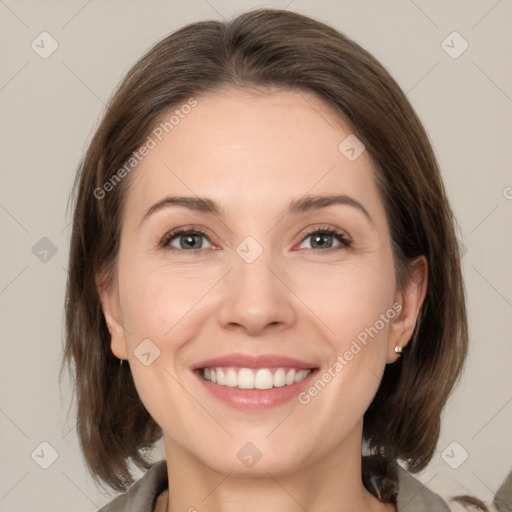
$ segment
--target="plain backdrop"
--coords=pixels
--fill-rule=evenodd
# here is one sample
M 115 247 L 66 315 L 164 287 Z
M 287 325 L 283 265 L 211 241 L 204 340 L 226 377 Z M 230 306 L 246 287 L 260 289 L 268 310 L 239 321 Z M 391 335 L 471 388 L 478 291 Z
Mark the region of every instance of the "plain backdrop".
M 2 62 L 0 73 L 1 142 L 0 187 L 1 263 L 0 267 L 1 351 L 0 441 L 1 445 L 0 512 L 73 510 L 91 512 L 113 498 L 96 487 L 85 469 L 76 435 L 74 409 L 68 414 L 72 391 L 66 379 L 59 388 L 58 375 L 63 339 L 63 307 L 70 229 L 66 206 L 77 165 L 104 109 L 104 105 L 123 75 L 150 46 L 184 24 L 200 20 L 230 18 L 246 10 L 264 6 L 286 8 L 331 24 L 375 55 L 398 81 L 426 127 L 440 163 L 449 198 L 461 228 L 460 237 L 470 319 L 470 351 L 464 376 L 445 409 L 440 440 L 430 466 L 416 477 L 443 496 L 470 493 L 488 501 L 512 467 L 512 334 L 512 231 L 512 68 L 512 1 L 376 0 L 288 0 L 259 3 L 251 0 L 49 1 L 0 0 L 0 39 Z M 153 455 L 155 461 L 164 456 L 160 445 Z

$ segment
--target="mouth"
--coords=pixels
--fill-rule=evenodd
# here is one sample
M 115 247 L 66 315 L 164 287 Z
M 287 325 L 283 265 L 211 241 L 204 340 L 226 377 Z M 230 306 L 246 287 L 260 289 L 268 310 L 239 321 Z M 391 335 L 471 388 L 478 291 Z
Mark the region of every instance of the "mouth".
M 316 368 L 303 369 L 283 367 L 275 368 L 262 368 L 258 369 L 246 368 L 224 367 L 206 367 L 195 371 L 205 380 L 221 386 L 225 386 L 233 388 L 252 390 L 250 389 L 264 390 L 293 385 L 304 380 Z
M 282 405 L 297 397 L 311 382 L 318 371 L 319 367 L 309 363 L 285 357 L 271 356 L 256 356 L 232 355 L 232 356 L 213 359 L 198 364 L 192 370 L 204 388 L 208 391 L 210 395 L 234 408 L 248 412 L 258 412 Z

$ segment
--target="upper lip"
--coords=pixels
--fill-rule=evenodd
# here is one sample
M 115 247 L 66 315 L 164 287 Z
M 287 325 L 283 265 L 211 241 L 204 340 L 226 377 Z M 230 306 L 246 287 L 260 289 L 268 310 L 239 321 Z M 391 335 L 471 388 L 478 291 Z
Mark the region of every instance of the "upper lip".
M 193 370 L 205 368 L 224 367 L 256 368 L 271 368 L 288 367 L 302 369 L 311 369 L 316 368 L 315 364 L 275 354 L 250 355 L 237 353 L 218 357 L 205 360 L 193 366 Z

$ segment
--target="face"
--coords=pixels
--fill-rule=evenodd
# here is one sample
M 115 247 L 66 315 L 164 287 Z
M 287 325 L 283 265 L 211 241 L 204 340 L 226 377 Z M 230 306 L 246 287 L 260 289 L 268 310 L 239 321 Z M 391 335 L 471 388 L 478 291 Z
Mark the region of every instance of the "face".
M 122 219 L 121 240 L 114 285 L 99 290 L 112 337 L 112 351 L 119 357 L 128 359 L 137 389 L 148 411 L 164 431 L 166 448 L 184 451 L 200 463 L 219 472 L 284 474 L 336 452 L 360 434 L 363 416 L 377 390 L 386 364 L 395 361 L 394 345 L 404 345 L 411 333 L 422 296 L 397 289 L 386 214 L 375 183 L 373 163 L 365 150 L 355 160 L 343 141 L 354 132 L 313 95 L 288 91 L 270 91 L 258 94 L 226 89 L 218 94 L 196 98 L 197 105 L 167 132 L 152 135 L 155 144 L 131 176 Z M 247 456 L 263 454 L 253 469 Z

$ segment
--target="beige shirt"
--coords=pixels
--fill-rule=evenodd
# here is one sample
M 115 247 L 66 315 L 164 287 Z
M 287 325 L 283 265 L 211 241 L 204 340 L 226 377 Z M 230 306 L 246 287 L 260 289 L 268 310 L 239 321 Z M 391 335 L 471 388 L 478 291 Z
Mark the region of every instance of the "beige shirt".
M 153 465 L 126 493 L 119 496 L 99 510 L 98 512 L 154 512 L 157 499 L 160 494 L 167 489 L 168 485 L 166 460 L 161 460 Z M 399 465 L 394 462 L 398 476 L 398 485 L 397 506 L 398 512 L 450 512 L 450 509 L 444 500 L 436 494 L 429 490 L 418 480 Z

